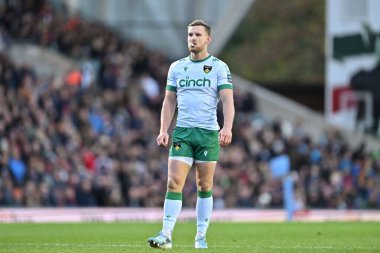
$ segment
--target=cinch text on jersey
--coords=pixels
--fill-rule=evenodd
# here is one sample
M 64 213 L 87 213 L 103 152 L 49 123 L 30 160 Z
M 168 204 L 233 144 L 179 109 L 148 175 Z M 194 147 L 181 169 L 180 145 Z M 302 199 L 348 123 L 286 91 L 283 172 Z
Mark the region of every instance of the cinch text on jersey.
M 179 86 L 182 87 L 187 87 L 194 86 L 192 87 L 198 86 L 200 87 L 208 85 L 209 88 L 211 85 L 211 81 L 209 79 L 205 78 L 196 80 L 194 79 L 189 79 L 188 75 L 186 78 L 187 79 L 183 79 L 179 80 Z

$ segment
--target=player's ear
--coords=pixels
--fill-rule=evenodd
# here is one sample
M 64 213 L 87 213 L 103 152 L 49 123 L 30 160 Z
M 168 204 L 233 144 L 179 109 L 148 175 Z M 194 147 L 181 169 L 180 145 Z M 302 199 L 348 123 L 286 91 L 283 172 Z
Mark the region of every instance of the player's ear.
M 212 37 L 210 36 L 208 36 L 207 43 L 210 44 L 212 40 Z

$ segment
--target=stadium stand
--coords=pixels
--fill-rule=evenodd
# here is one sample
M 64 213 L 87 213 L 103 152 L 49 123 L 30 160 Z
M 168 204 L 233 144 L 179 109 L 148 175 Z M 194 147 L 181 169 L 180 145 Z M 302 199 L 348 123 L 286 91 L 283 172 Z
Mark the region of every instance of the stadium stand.
M 11 46 L 12 41 L 34 44 L 56 50 L 76 60 L 88 59 L 100 63 L 96 79 L 87 79 L 82 69 L 73 68 L 56 84 L 53 78 L 36 75 L 34 66 L 16 65 L 2 52 L 0 60 L 0 207 L 51 207 L 100 206 L 161 207 L 166 186 L 167 153 L 156 146 L 155 139 L 158 132 L 160 106 L 169 62 L 162 53 L 151 52 L 140 43 L 125 41 L 103 25 L 55 13 L 47 1 L 8 1 L 0 7 L 0 30 L 6 46 Z M 284 154 L 290 157 L 292 174 L 295 182 L 295 199 L 298 210 L 313 208 L 348 209 L 367 209 L 380 207 L 380 150 L 367 151 L 364 145 L 351 147 L 337 129 L 329 129 L 316 141 L 312 139 L 301 121 L 292 125 L 278 120 L 268 120 L 261 112 L 254 95 L 237 89 L 234 94 L 237 112 L 234 128 L 234 140 L 230 147 L 223 149 L 215 177 L 214 200 L 216 210 L 234 207 L 251 208 L 280 208 L 284 205 L 281 179 L 273 178 L 268 165 L 272 158 Z M 188 183 L 184 190 L 184 207 L 194 206 L 196 199 L 195 183 Z M 187 179 L 194 182 L 194 174 Z

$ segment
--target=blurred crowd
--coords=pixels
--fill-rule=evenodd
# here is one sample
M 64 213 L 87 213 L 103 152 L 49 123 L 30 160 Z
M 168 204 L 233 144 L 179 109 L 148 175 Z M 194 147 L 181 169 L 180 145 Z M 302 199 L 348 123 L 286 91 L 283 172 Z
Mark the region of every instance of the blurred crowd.
M 74 207 L 103 206 L 162 207 L 166 186 L 168 149 L 157 147 L 155 140 L 159 130 L 159 119 L 169 62 L 162 53 L 150 51 L 138 42 L 125 41 L 107 27 L 75 17 L 67 17 L 56 13 L 48 1 L 9 0 L 0 5 L 0 39 L 4 38 L 4 49 L 13 39 L 55 49 L 75 59 L 90 59 L 99 63 L 99 68 L 94 78 L 86 78 L 85 73 L 75 69 L 60 80 L 39 76 L 31 65 L 16 66 L 4 53 L 0 53 L 0 207 Z M 217 166 L 213 193 L 215 208 L 220 209 L 233 207 L 256 208 L 281 208 L 283 204 L 282 181 L 271 174 L 270 161 L 280 155 L 286 155 L 291 161 L 291 175 L 295 184 L 295 201 L 298 211 L 310 208 L 359 209 L 380 207 L 380 150 L 369 152 L 364 146 L 350 147 L 337 129 L 329 129 L 317 142 L 311 138 L 301 122 L 269 121 L 261 114 L 253 94 L 235 88 L 236 118 L 233 131 L 233 144 L 221 150 L 221 159 Z M 194 207 L 196 200 L 195 172 L 191 171 L 184 190 L 184 207 Z

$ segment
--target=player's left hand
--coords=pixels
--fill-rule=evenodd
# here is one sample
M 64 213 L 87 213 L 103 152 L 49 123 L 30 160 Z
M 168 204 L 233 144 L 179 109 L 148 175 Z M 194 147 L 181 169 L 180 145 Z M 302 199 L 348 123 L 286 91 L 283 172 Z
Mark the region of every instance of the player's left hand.
M 232 137 L 232 131 L 229 129 L 222 128 L 219 133 L 219 143 L 222 147 L 227 146 L 231 143 Z

